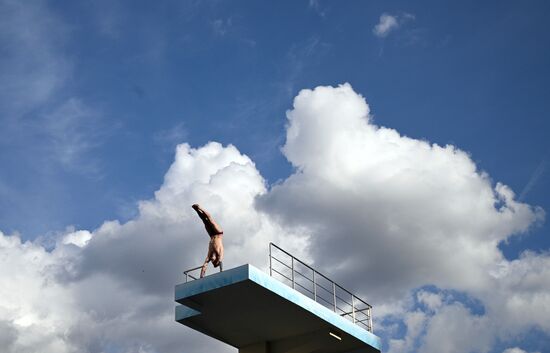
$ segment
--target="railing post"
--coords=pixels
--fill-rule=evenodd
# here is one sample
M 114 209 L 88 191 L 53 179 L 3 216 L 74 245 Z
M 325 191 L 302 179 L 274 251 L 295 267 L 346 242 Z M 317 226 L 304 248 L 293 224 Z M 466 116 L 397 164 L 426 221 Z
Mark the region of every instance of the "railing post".
M 295 289 L 295 285 L 294 270 L 294 258 L 295 257 L 291 256 L 291 274 L 292 284 L 292 288 Z
M 186 270 L 185 275 L 185 283 L 189 282 L 188 281 L 188 273 Z
M 272 278 L 272 255 L 271 250 L 272 252 L 271 248 L 272 250 L 272 245 L 270 242 L 269 249 L 269 265 L 270 275 Z
M 332 282 L 333 292 L 334 309 L 334 312 L 337 313 L 336 296 L 336 286 L 335 282 Z
M 352 293 L 351 297 L 352 307 L 352 320 L 355 325 L 356 320 L 355 313 L 355 311 L 354 296 Z
M 373 329 L 372 316 L 371 308 L 369 307 L 367 311 L 368 312 L 369 320 L 370 332 L 373 333 Z
M 313 288 L 314 296 L 314 300 L 316 303 L 317 296 L 316 287 L 317 287 L 316 283 L 315 274 L 315 270 L 313 270 Z

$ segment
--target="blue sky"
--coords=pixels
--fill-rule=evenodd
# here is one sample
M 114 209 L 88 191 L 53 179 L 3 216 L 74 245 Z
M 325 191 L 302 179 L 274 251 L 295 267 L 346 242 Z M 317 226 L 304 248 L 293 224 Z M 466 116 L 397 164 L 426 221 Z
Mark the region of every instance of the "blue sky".
M 159 3 L 140 1 L 97 1 L 93 2 L 41 1 L 34 3 L 0 2 L 0 119 L 3 135 L 0 145 L 0 229 L 6 235 L 18 233 L 23 241 L 48 242 L 73 230 L 96 230 L 110 219 L 123 223 L 140 217 L 139 201 L 153 199 L 174 159 L 176 145 L 186 143 L 196 149 L 212 141 L 235 146 L 240 153 L 249 157 L 270 190 L 273 185 L 282 185 L 297 169 L 280 150 L 287 140 L 287 111 L 293 109 L 293 99 L 304 89 L 348 83 L 368 102 L 372 124 L 394 129 L 404 136 L 444 146 L 449 144 L 467 153 L 480 174 L 486 173 L 494 188 L 499 181 L 515 192 L 517 201 L 548 211 L 550 207 L 549 71 L 550 5 L 543 1 L 446 1 L 310 1 L 263 2 L 241 1 L 166 1 Z M 541 255 L 550 249 L 549 225 L 541 218 L 530 223 L 528 231 L 511 233 L 497 244 L 507 260 L 517 260 L 526 249 Z M 549 342 L 545 328 L 532 328 L 519 341 L 528 352 L 543 351 L 542 342 Z M 394 21 L 378 33 L 374 30 L 384 13 Z M 489 349 L 503 351 L 510 346 L 496 343 Z M 434 292 L 447 290 L 437 282 Z M 276 214 L 266 203 L 263 209 Z
M 51 3 L 46 7 L 54 23 L 51 54 L 67 60 L 68 77 L 51 99 L 22 117 L 30 122 L 56 108 L 60 101 L 76 97 L 93 111 L 95 122 L 82 133 L 93 142 L 79 162 L 94 171 L 60 166 L 34 167 L 41 154 L 23 150 L 18 144 L 29 144 L 40 137 L 23 133 L 2 149 L 2 183 L 16 192 L 13 200 L 2 202 L 2 223 L 5 230 L 18 230 L 28 238 L 72 224 L 93 229 L 104 220 L 130 212 L 135 201 L 152 193 L 170 162 L 175 143 L 185 141 L 198 146 L 210 140 L 233 144 L 252 157 L 265 177 L 271 182 L 289 175 L 289 166 L 277 148 L 283 143 L 285 112 L 299 89 L 348 82 L 370 100 L 376 123 L 397 129 L 403 134 L 441 144 L 452 143 L 471 153 L 479 167 L 520 193 L 534 176 L 538 176 L 524 197 L 527 202 L 547 208 L 548 196 L 546 162 L 549 153 L 546 85 L 550 50 L 546 44 L 547 26 L 544 19 L 550 10 L 539 1 L 520 5 L 516 2 L 475 2 L 456 4 L 441 2 L 401 2 L 364 4 L 350 1 L 343 4 L 288 2 L 274 4 L 213 2 L 206 4 L 167 2 L 162 5 L 115 3 Z M 382 40 L 371 32 L 381 13 L 402 14 L 409 13 L 415 16 Z M 548 237 L 540 236 L 537 242 L 524 239 L 532 247 L 548 248 Z M 59 191 L 53 200 L 48 186 L 53 178 Z

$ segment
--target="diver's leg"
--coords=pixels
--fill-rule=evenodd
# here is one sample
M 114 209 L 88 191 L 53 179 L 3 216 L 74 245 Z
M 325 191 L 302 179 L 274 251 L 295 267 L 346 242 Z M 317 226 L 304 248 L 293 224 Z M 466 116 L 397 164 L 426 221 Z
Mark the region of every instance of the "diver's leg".
M 217 224 L 209 213 L 198 205 L 199 204 L 194 204 L 192 207 L 197 213 L 203 222 L 207 231 L 211 237 L 212 236 L 218 234 L 222 234 L 223 232 L 222 228 Z

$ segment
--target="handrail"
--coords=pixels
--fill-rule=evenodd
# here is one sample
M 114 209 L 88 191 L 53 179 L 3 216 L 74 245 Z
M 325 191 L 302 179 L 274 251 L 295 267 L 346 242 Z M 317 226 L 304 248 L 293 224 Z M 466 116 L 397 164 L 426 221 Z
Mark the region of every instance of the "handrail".
M 296 289 L 296 285 L 313 296 L 312 299 L 317 302 L 323 302 L 332 310 L 337 313 L 341 312 L 340 316 L 348 318 L 354 323 L 365 327 L 368 331 L 373 332 L 372 315 L 372 306 L 326 276 L 278 246 L 270 242 L 269 251 L 269 264 L 270 276 L 274 277 L 275 274 L 290 282 L 292 288 Z M 290 265 L 274 255 L 272 249 L 274 248 L 290 258 Z M 296 264 L 300 264 L 311 271 L 312 275 L 308 276 L 296 269 Z M 276 269 L 276 262 L 282 265 L 288 270 L 290 270 L 290 276 L 282 273 Z M 300 278 L 303 278 L 311 283 L 313 288 L 310 290 L 296 280 Z M 323 290 L 331 297 L 330 301 L 318 294 L 317 289 L 319 288 Z M 332 290 L 318 283 L 319 276 L 328 282 Z M 337 292 L 349 294 L 351 297 L 351 303 L 340 296 Z M 355 317 L 359 314 L 362 319 Z M 359 306 L 365 306 L 359 310 Z M 294 276 L 299 275 L 300 277 Z
M 193 279 L 193 280 L 197 280 L 198 278 L 190 274 L 192 272 L 202 268 L 204 266 L 199 266 L 187 270 L 182 273 L 185 275 L 185 283 L 187 283 L 189 279 L 189 277 Z M 219 267 L 219 272 L 222 272 L 223 270 L 223 264 L 221 261 Z
M 272 246 L 276 248 L 300 263 L 324 278 L 330 282 L 333 283 L 341 289 L 351 295 L 353 295 L 351 292 L 336 283 L 321 273 L 305 263 L 286 251 L 275 244 L 271 242 L 270 241 L 270 246 Z M 273 257 L 276 261 L 282 262 L 274 257 Z M 285 264 L 285 266 L 289 267 L 290 268 L 289 266 Z M 360 298 L 356 298 L 358 299 L 362 301 Z M 370 305 L 366 303 L 365 301 L 365 304 Z M 271 253 L 270 251 L 270 255 L 271 257 Z

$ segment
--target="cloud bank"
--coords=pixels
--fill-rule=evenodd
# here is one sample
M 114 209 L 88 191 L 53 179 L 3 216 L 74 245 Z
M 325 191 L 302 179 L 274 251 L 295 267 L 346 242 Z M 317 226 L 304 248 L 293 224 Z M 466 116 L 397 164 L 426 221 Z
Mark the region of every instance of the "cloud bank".
M 268 241 L 272 241 L 312 263 L 374 304 L 375 331 L 384 338 L 390 352 L 435 352 L 490 351 L 498 341 L 511 341 L 506 347 L 516 347 L 512 339 L 535 328 L 550 335 L 550 268 L 550 256 L 527 251 L 514 261 L 505 260 L 497 245 L 544 220 L 544 210 L 519 202 L 510 188 L 501 183 L 493 183 L 487 174 L 480 172 L 467 153 L 453 146 L 440 146 L 400 135 L 396 130 L 374 125 L 366 100 L 347 84 L 336 87 L 322 87 L 300 91 L 288 113 L 287 137 L 282 152 L 296 170 L 286 180 L 269 187 L 250 158 L 233 147 L 211 142 L 197 149 L 185 144 L 178 145 L 174 161 L 153 198 L 140 202 L 138 216 L 128 222 L 106 221 L 99 229 L 70 231 L 57 235 L 54 248 L 48 251 L 37 241 L 23 243 L 17 235 L 0 235 L 0 342 L 7 352 L 168 352 L 232 351 L 223 345 L 205 338 L 173 321 L 173 285 L 181 281 L 182 270 L 199 265 L 205 254 L 208 237 L 189 205 L 201 202 L 225 229 L 226 268 L 249 262 L 265 269 Z M 478 340 L 468 340 L 474 333 Z M 395 329 L 397 323 L 406 329 Z

